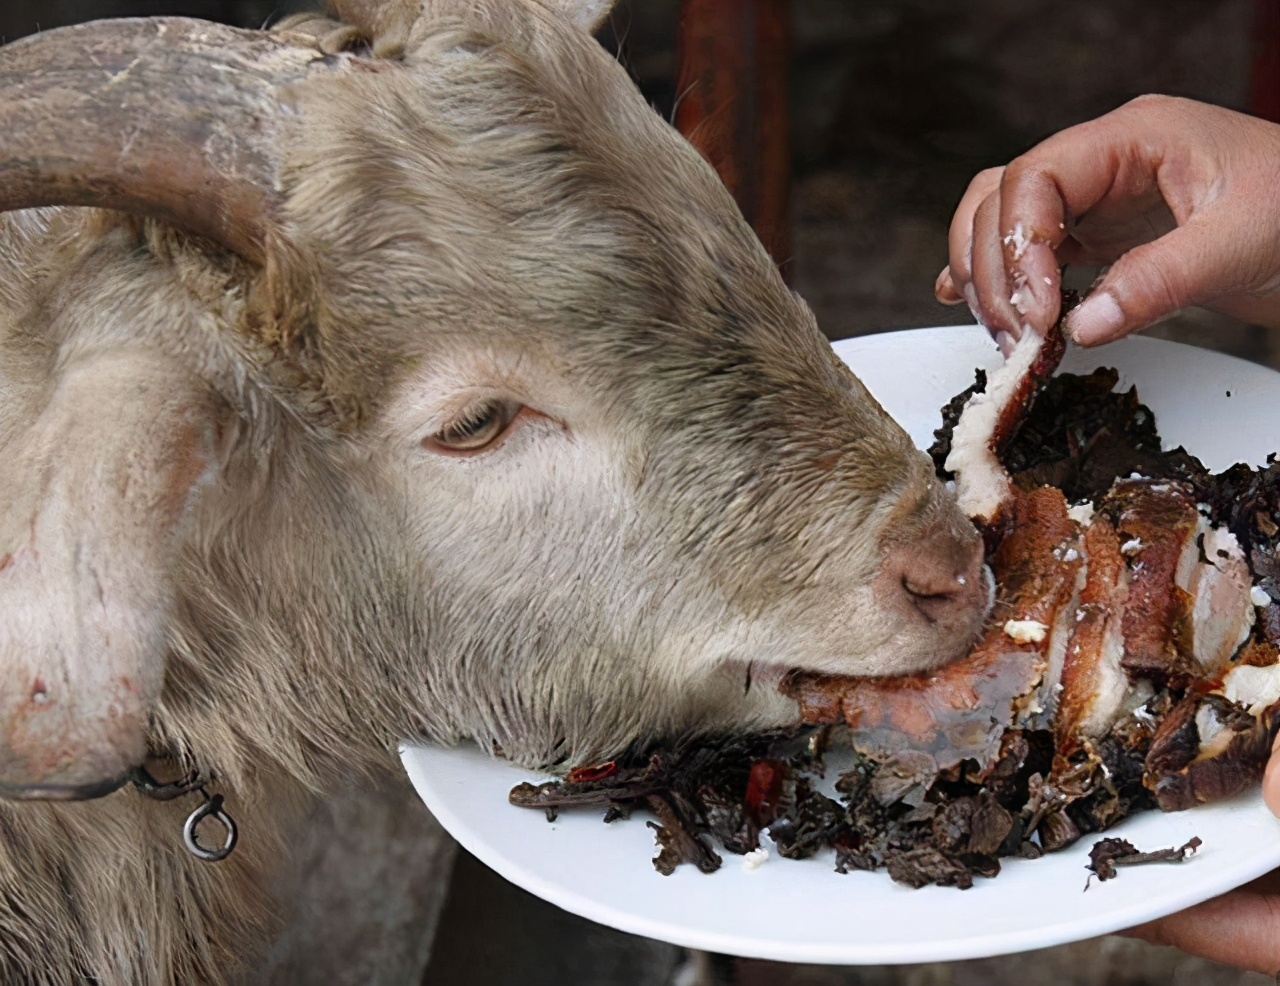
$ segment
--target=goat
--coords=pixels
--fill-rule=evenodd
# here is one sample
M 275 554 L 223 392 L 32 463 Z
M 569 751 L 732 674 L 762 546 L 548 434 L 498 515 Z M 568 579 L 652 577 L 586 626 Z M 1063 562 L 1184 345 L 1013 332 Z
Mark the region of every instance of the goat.
M 392 777 L 397 739 L 473 740 L 523 765 L 564 765 L 602 759 L 649 737 L 791 724 L 798 709 L 774 687 L 787 669 L 887 675 L 936 666 L 961 654 L 986 615 L 980 542 L 920 452 L 831 351 L 806 307 L 785 285 L 710 167 L 652 110 L 589 32 L 607 12 L 605 0 L 342 0 L 339 21 L 292 22 L 269 34 L 174 18 L 103 22 L 49 32 L 0 48 L 0 794 L 0 981 L 42 984 L 218 984 L 252 977 L 279 931 L 281 860 L 317 801 L 361 778 Z M 173 840 L 187 809 L 122 786 L 144 762 L 153 773 L 208 777 L 242 824 L 241 848 L 216 866 L 192 858 Z

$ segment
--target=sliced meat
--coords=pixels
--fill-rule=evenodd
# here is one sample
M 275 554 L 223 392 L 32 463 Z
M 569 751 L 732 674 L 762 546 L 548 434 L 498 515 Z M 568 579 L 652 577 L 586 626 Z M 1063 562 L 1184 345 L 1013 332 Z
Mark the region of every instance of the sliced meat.
M 1236 537 L 1230 531 L 1214 527 L 1201 516 L 1195 543 L 1184 550 L 1184 559 L 1175 576 L 1178 586 L 1190 596 L 1192 601 L 1188 628 L 1179 635 L 1184 639 L 1189 633 L 1191 654 L 1200 667 L 1199 674 L 1213 676 L 1228 663 L 1249 636 L 1254 623 L 1255 607 L 1251 596 L 1252 582 L 1248 566 Z
M 1123 617 L 1124 650 L 1123 667 L 1135 676 L 1148 678 L 1160 684 L 1176 678 L 1194 679 L 1196 669 L 1192 662 L 1190 629 L 1194 598 L 1178 584 L 1179 567 L 1186 567 L 1188 557 L 1198 557 L 1196 538 L 1200 528 L 1200 517 L 1190 487 L 1179 483 L 1127 480 L 1116 483 L 1103 501 L 1102 509 L 1113 518 L 1129 568 L 1129 589 Z
M 1116 483 L 1104 499 L 1103 508 L 1115 521 L 1131 576 L 1124 618 L 1125 670 L 1159 684 L 1171 682 L 1182 685 L 1222 669 L 1248 637 L 1254 621 L 1254 606 L 1249 593 L 1252 585 L 1247 563 L 1234 534 L 1211 525 L 1198 509 L 1191 487 L 1184 483 L 1128 480 Z
M 987 377 L 985 390 L 972 395 L 961 412 L 952 435 L 950 452 L 943 467 L 955 476 L 957 499 L 962 511 L 983 528 L 995 527 L 1014 497 L 1014 485 L 999 457 L 1017 430 L 1037 391 L 1052 375 L 1061 360 L 1066 346 L 1060 323 L 1042 337 L 1031 331 L 1025 332 L 1006 362 Z
M 1248 656 L 1251 663 L 1270 659 L 1271 664 L 1252 663 L 1236 665 L 1225 677 L 1221 685 L 1207 694 L 1191 692 L 1170 712 L 1155 734 L 1145 762 L 1144 782 L 1163 810 L 1174 811 L 1228 798 L 1260 783 L 1280 721 L 1280 653 L 1270 644 L 1253 646 Z
M 1059 757 L 1068 757 L 1080 749 L 1086 740 L 1096 740 L 1107 734 L 1121 714 L 1131 683 L 1123 668 L 1124 648 L 1123 615 L 1129 588 L 1128 572 L 1116 530 L 1105 517 L 1095 516 L 1083 533 L 1083 549 L 1087 562 L 1087 575 L 1073 619 L 1073 628 L 1065 656 L 1060 697 L 1054 727 L 1056 749 Z
M 1077 525 L 1068 517 L 1066 501 L 1058 490 L 1046 487 L 1017 496 L 1011 513 L 1012 529 L 992 558 L 991 567 L 1000 589 L 991 624 L 981 640 L 965 659 L 927 674 L 883 679 L 865 679 L 808 675 L 793 675 L 783 688 L 799 701 L 805 722 L 847 722 L 856 750 L 879 760 L 908 751 L 928 753 L 942 770 L 971 758 L 986 766 L 999 755 L 1002 735 L 1016 718 L 1040 715 L 1047 701 L 1038 687 L 1044 683 L 1055 635 L 1048 631 L 1062 623 L 1064 612 L 1068 612 L 1082 566 Z M 1044 628 L 1041 634 L 1016 632 L 1030 625 Z
M 909 751 L 928 754 L 939 771 L 970 758 L 985 764 L 998 756 L 1002 736 L 1012 721 L 1015 700 L 1031 691 L 1041 679 L 1044 666 L 1033 649 L 1023 649 L 999 633 L 993 646 L 978 648 L 966 658 L 929 674 L 879 679 L 862 679 L 822 676 L 796 676 L 789 689 L 800 703 L 804 722 L 847 722 L 855 750 L 874 759 L 885 760 Z

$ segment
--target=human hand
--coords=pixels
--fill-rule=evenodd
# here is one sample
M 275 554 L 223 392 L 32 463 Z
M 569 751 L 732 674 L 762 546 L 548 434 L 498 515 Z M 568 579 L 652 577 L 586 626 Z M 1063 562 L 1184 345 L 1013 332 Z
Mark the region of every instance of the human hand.
M 966 302 L 991 333 L 1020 337 L 1024 325 L 1043 333 L 1058 318 L 1060 265 L 1081 262 L 1113 265 L 1067 322 L 1067 330 L 1077 343 L 1090 346 L 1114 340 L 1186 306 L 1205 306 L 1251 321 L 1280 328 L 1280 125 L 1221 108 L 1171 96 L 1142 96 L 1098 119 L 1061 131 L 1006 166 L 977 174 L 959 204 L 949 232 L 949 266 L 940 273 L 934 293 L 944 303 Z
M 1186 952 L 1237 967 L 1280 976 L 1280 870 L 1276 870 L 1241 888 L 1183 911 L 1129 930 L 1124 934 L 1157 944 L 1174 946 Z M 1273 814 L 1280 815 L 1280 743 L 1276 744 L 1262 785 L 1264 797 Z

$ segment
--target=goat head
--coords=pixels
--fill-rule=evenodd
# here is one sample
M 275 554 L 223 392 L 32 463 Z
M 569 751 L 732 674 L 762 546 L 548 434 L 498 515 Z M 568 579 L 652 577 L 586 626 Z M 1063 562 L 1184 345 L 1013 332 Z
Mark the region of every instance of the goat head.
M 623 71 L 585 32 L 606 12 L 601 0 L 447 0 L 385 5 L 337 0 L 365 42 L 394 34 L 384 59 L 362 46 L 327 52 L 304 32 L 251 33 L 178 18 L 111 22 L 48 32 L 0 50 L 0 262 L 12 287 L 0 288 L 0 724 L 0 791 L 21 798 L 103 794 L 150 748 L 238 780 L 254 765 L 320 785 L 327 772 L 380 756 L 401 735 L 478 739 L 523 762 L 554 763 L 606 756 L 647 735 L 795 722 L 797 706 L 773 687 L 786 669 L 885 675 L 935 666 L 962 654 L 986 612 L 979 540 L 908 438 L 830 350 L 807 307 L 788 290 L 710 167 L 645 103 Z

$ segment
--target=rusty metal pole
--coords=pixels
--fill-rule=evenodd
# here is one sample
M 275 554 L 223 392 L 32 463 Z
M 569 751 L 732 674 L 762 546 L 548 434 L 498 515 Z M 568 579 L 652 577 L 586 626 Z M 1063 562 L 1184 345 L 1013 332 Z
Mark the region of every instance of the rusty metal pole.
M 789 197 L 790 175 L 790 143 L 788 101 L 788 74 L 791 36 L 789 0 L 682 0 L 679 45 L 681 71 L 677 92 L 676 124 L 718 171 L 745 216 L 775 260 L 783 269 L 790 257 Z

